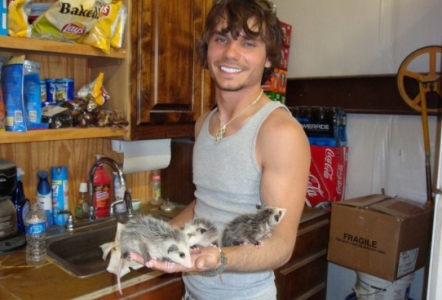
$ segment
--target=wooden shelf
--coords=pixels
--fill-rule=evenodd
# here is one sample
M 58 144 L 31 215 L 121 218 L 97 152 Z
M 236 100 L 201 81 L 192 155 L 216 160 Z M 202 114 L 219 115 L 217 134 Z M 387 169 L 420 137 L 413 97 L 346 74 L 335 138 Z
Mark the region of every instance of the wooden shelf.
M 34 52 L 58 53 L 65 55 L 75 55 L 87 57 L 98 57 L 122 59 L 128 58 L 126 49 L 116 49 L 112 48 L 110 54 L 106 54 L 100 49 L 87 45 L 81 44 L 67 43 L 45 40 L 5 36 L 0 36 L 0 49 L 11 49 L 15 51 L 21 51 L 19 50 Z
M 83 128 L 61 129 L 35 130 L 24 132 L 0 132 L 0 144 L 22 143 L 27 142 L 52 141 L 55 140 L 83 139 L 94 138 L 123 138 L 129 129 L 113 128 L 108 128 Z

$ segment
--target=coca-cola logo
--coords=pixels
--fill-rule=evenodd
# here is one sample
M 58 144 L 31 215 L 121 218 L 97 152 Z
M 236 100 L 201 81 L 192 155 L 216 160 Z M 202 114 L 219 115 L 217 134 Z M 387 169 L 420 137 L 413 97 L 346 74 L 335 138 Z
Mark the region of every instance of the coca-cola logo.
M 83 24 L 79 23 L 69 23 L 67 24 L 66 24 L 62 27 L 61 32 L 65 37 L 71 39 L 75 39 L 79 37 L 85 33 L 86 32 L 86 28 Z
M 334 173 L 332 163 L 333 163 L 333 159 L 335 156 L 334 152 L 329 148 L 328 147 L 325 151 L 324 166 L 323 175 L 325 179 L 333 180 L 333 175 Z
M 311 173 L 309 173 L 309 178 L 307 190 L 307 194 L 309 198 L 313 198 L 319 196 L 323 198 L 325 197 L 325 193 L 322 189 L 322 187 L 318 178 L 316 177 Z
M 341 164 L 339 164 L 337 168 L 337 177 L 336 192 L 340 195 L 342 194 L 343 190 L 343 180 L 344 166 Z

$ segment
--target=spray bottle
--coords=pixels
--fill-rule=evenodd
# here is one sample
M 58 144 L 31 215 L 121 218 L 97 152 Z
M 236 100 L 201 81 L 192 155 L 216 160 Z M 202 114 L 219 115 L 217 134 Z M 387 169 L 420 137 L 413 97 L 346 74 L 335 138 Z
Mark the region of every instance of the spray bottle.
M 17 217 L 17 227 L 20 233 L 25 233 L 25 226 L 24 221 L 26 217 L 30 210 L 30 201 L 26 197 L 24 191 L 23 184 L 21 178 L 25 173 L 21 168 L 17 168 L 17 183 L 16 187 L 13 192 L 12 197 L 12 201 L 16 209 Z

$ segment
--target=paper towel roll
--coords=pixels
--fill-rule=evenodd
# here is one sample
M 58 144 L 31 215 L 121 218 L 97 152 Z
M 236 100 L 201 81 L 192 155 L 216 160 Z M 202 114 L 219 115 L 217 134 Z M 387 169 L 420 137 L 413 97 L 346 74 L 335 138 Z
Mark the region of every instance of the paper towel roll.
M 126 141 L 112 140 L 112 150 L 118 153 L 124 153 L 123 166 L 123 172 L 126 174 L 145 171 L 161 169 L 168 167 L 171 157 L 171 139 L 160 139 L 156 140 Z

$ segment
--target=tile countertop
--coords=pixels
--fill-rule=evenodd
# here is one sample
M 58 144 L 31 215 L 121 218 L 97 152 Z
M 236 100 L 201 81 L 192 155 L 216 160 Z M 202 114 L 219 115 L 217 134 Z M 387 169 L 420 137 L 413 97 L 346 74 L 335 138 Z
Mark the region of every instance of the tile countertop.
M 25 249 L 6 255 L 0 257 L 0 299 L 94 299 L 101 296 L 117 292 L 117 281 L 115 275 L 107 272 L 84 278 L 78 278 L 72 275 L 48 257 L 46 263 L 38 266 L 31 266 L 26 263 L 25 254 Z M 127 295 L 123 289 L 134 286 L 142 283 L 144 288 L 148 288 L 150 280 L 163 275 L 162 272 L 151 270 L 147 268 L 142 268 L 137 270 L 133 270 L 122 278 L 123 296 Z M 307 221 L 328 212 L 323 210 L 305 207 L 301 222 Z M 167 216 L 173 217 L 170 213 L 167 213 Z

